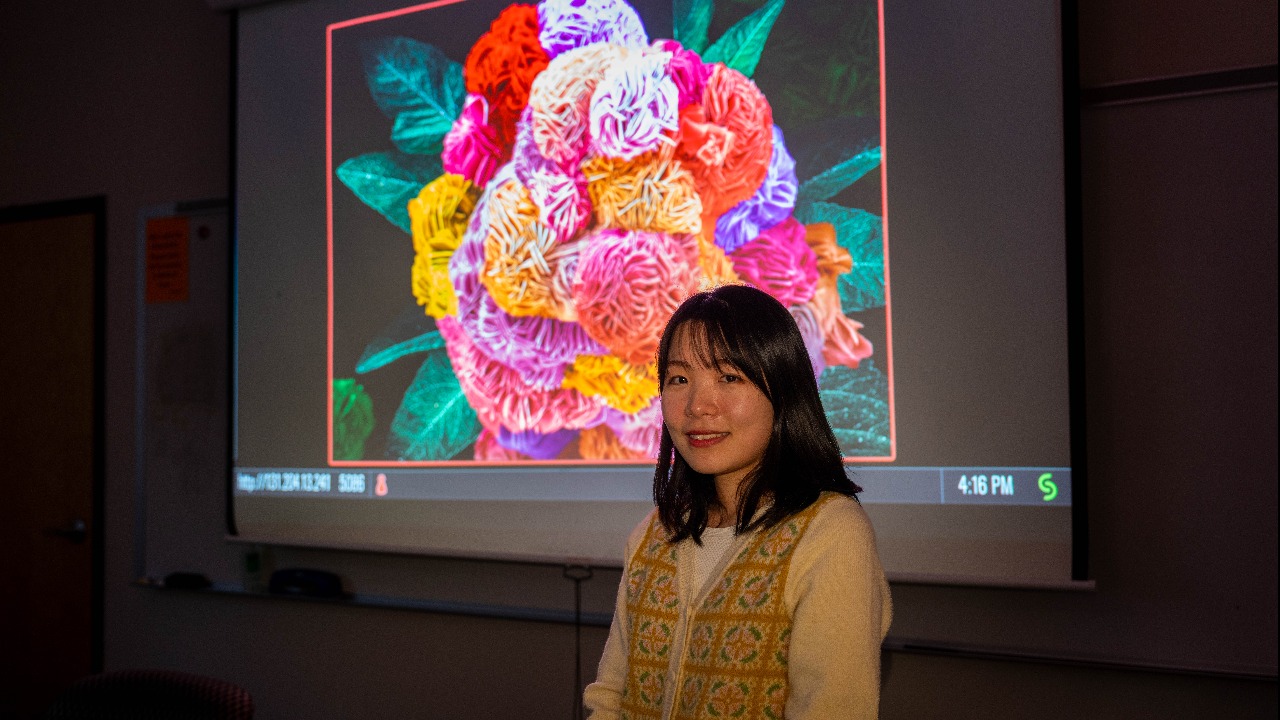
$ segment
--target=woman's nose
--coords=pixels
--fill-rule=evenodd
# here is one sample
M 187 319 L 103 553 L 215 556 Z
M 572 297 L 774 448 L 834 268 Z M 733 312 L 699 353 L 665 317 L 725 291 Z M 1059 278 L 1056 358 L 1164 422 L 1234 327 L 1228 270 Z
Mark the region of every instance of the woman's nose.
M 709 387 L 704 384 L 690 384 L 686 407 L 687 414 L 693 417 L 711 415 L 715 413 L 718 406 L 714 387 Z

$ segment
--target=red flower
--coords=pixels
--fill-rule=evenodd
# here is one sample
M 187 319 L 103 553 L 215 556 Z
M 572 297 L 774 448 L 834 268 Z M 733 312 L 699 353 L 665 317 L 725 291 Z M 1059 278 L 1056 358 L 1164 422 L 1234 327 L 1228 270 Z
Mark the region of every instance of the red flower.
M 497 129 L 499 137 L 504 147 L 509 148 L 514 141 L 516 130 L 516 122 L 527 104 L 533 79 L 547 66 L 549 59 L 539 42 L 537 12 L 532 5 L 513 5 L 506 8 L 492 23 L 489 31 L 480 37 L 469 53 L 465 65 L 466 88 L 469 92 L 481 95 L 489 102 L 491 115 L 490 124 Z
M 686 105 L 680 112 L 680 139 L 678 154 L 694 176 L 703 205 L 704 233 L 709 237 L 706 226 L 714 229 L 715 219 L 735 204 L 751 197 L 766 177 L 772 150 L 772 111 L 767 99 L 751 80 L 724 65 L 716 64 L 705 85 L 701 104 Z

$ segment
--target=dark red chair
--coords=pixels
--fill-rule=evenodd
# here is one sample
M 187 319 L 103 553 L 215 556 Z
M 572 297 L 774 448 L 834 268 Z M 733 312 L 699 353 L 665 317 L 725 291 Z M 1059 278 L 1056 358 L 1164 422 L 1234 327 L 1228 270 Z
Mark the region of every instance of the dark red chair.
M 106 672 L 81 679 L 60 694 L 44 715 L 45 720 L 252 720 L 255 711 L 251 695 L 241 687 L 223 680 L 170 670 L 133 669 Z

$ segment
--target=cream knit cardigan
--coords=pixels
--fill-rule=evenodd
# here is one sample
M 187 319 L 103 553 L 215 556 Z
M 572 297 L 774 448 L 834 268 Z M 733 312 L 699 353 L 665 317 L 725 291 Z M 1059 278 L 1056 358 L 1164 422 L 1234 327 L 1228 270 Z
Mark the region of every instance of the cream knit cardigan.
M 789 720 L 848 720 L 878 717 L 880 680 L 880 648 L 892 618 L 891 598 L 876 548 L 874 532 L 863 507 L 850 497 L 838 497 L 824 505 L 813 520 L 792 555 L 783 599 L 792 619 L 785 717 Z M 595 681 L 585 689 L 584 700 L 592 720 L 617 720 L 626 676 L 628 644 L 624 571 L 610 631 Z M 708 587 L 693 588 L 693 552 L 680 551 L 677 582 L 681 610 L 667 674 L 669 679 L 675 677 L 684 652 L 682 641 L 692 609 L 699 606 Z M 655 510 L 632 531 L 626 547 L 627 570 Z M 738 537 L 711 575 L 716 580 L 750 538 L 750 534 Z M 670 718 L 675 692 L 668 691 L 663 717 Z

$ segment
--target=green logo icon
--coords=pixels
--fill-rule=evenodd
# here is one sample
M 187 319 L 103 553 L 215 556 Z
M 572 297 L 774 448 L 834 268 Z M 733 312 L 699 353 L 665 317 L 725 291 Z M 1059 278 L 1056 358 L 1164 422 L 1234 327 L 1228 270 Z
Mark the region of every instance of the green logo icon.
M 1052 480 L 1052 473 L 1044 473 L 1038 479 L 1037 483 L 1039 490 L 1044 494 L 1043 501 L 1049 502 L 1055 499 L 1058 494 L 1058 490 L 1057 486 Z

